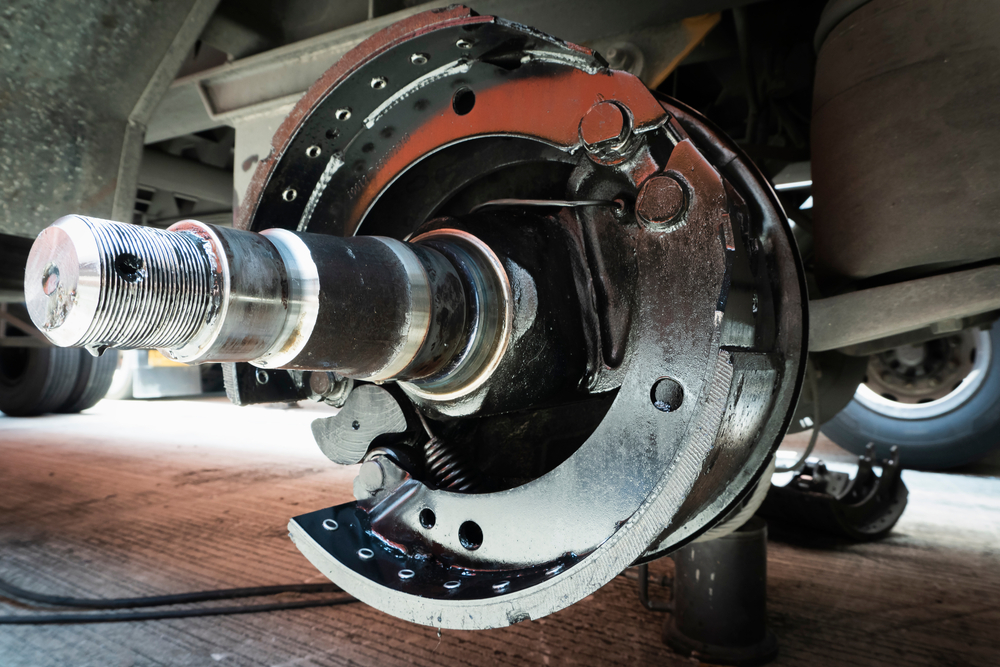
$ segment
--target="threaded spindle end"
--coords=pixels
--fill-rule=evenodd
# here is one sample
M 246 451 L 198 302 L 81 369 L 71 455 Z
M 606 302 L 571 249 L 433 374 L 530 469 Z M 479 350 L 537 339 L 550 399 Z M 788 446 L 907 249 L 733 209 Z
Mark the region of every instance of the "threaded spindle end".
M 41 233 L 31 250 L 25 276 L 25 292 L 32 321 L 56 344 L 65 346 L 112 347 L 123 349 L 176 348 L 191 340 L 214 314 L 213 295 L 217 293 L 216 262 L 200 237 L 188 232 L 172 232 L 79 216 L 67 216 Z

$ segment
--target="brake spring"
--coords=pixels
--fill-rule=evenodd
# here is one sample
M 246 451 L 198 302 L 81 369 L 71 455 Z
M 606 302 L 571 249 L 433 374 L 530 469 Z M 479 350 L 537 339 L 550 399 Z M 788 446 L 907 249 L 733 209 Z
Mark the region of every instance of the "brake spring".
M 470 492 L 476 489 L 474 474 L 469 470 L 467 465 L 455 451 L 454 447 L 433 435 L 424 445 L 425 461 L 428 472 L 436 485 L 443 489 L 460 492 Z

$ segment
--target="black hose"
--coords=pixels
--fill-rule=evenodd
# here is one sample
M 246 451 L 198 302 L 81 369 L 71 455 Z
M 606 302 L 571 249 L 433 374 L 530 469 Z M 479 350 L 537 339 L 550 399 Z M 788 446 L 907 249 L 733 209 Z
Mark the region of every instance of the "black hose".
M 100 623 L 125 622 L 206 616 L 230 615 L 345 604 L 357 602 L 357 598 L 349 597 L 321 600 L 304 600 L 276 603 L 227 607 L 215 607 L 196 609 L 168 610 L 105 614 L 101 613 L 86 614 L 82 613 L 27 614 L 5 616 L 0 616 L 0 625 L 34 625 Z
M 192 592 L 168 595 L 127 598 L 102 599 L 98 598 L 75 598 L 49 595 L 25 590 L 0 579 L 0 594 L 7 597 L 51 606 L 72 607 L 94 609 L 126 609 L 142 607 L 151 607 L 210 601 L 274 595 L 287 592 L 306 593 L 319 593 L 342 592 L 341 588 L 331 583 L 281 585 L 270 586 L 237 588 Z

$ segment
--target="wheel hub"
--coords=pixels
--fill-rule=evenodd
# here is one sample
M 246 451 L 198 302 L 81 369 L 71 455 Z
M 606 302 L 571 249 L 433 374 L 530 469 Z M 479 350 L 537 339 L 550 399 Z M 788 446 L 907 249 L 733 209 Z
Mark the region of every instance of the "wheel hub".
M 903 346 L 870 357 L 866 382 L 858 388 L 855 398 L 864 405 L 881 414 L 906 419 L 925 419 L 940 415 L 956 408 L 977 392 L 984 380 L 991 360 L 990 333 L 986 331 L 964 330 L 955 334 L 921 344 Z

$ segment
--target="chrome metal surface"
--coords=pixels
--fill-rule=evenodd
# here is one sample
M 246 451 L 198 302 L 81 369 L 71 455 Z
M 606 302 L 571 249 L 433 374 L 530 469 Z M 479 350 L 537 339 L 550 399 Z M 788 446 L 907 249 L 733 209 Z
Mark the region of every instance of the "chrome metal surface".
M 263 369 L 283 367 L 330 372 L 370 380 L 430 378 L 430 391 L 461 392 L 466 385 L 484 381 L 501 354 L 510 319 L 509 286 L 504 291 L 495 256 L 471 235 L 457 232 L 447 237 L 470 252 L 484 268 L 472 278 L 483 284 L 468 288 L 481 302 L 482 324 L 474 330 L 467 346 L 471 352 L 442 376 L 441 372 L 460 347 L 465 299 L 458 276 L 443 255 L 429 248 L 378 236 L 348 241 L 299 234 L 279 228 L 260 233 L 212 226 L 192 220 L 178 222 L 166 231 L 72 216 L 45 230 L 33 247 L 25 276 L 31 316 L 49 339 L 61 346 L 140 348 L 157 348 L 181 362 L 247 361 Z M 324 328 L 320 337 L 315 335 L 318 321 Z M 351 286 L 336 281 L 348 275 Z
M 287 297 L 287 312 L 284 318 L 284 326 L 271 347 L 251 363 L 262 368 L 277 368 L 287 365 L 302 353 L 313 333 L 319 310 L 319 298 L 320 284 L 317 266 L 308 246 L 295 234 L 282 229 L 264 230 L 261 234 L 275 246 L 286 270 L 288 290 Z
M 164 349 L 168 356 L 185 363 L 200 363 L 208 361 L 256 360 L 278 346 L 284 347 L 279 337 L 286 328 L 285 322 L 290 310 L 299 305 L 294 293 L 290 293 L 288 272 L 277 249 L 264 236 L 187 220 L 172 225 L 167 232 L 189 234 L 199 239 L 212 259 L 211 274 L 214 281 L 213 308 L 202 321 L 196 333 L 179 345 L 146 345 Z M 164 292 L 164 298 L 169 298 L 169 292 Z
M 445 244 L 468 256 L 476 270 L 473 276 L 475 291 L 480 301 L 479 318 L 465 348 L 455 361 L 442 375 L 401 383 L 403 390 L 414 396 L 435 401 L 449 401 L 463 397 L 483 386 L 501 362 L 509 344 L 514 317 L 514 298 L 508 271 L 490 247 L 471 234 L 457 229 L 437 229 L 412 238 L 413 243 L 428 245 Z
M 199 238 L 189 233 L 178 234 L 78 216 L 66 216 L 42 232 L 31 249 L 25 275 L 25 294 L 31 318 L 48 339 L 58 345 L 98 348 L 115 344 L 123 349 L 179 347 L 194 337 L 214 313 L 213 292 L 219 288 L 212 266 L 213 260 Z
M 295 264 L 290 282 L 278 251 L 265 236 L 188 221 L 177 223 L 166 231 L 79 216 L 67 216 L 43 232 L 33 246 L 24 278 L 30 315 L 48 339 L 58 345 L 90 348 L 161 349 L 176 360 L 191 363 L 236 359 L 250 360 L 294 350 L 298 342 L 294 336 L 305 327 L 310 312 L 308 255 L 295 257 L 291 242 L 281 231 L 276 235 L 291 260 L 304 260 Z

